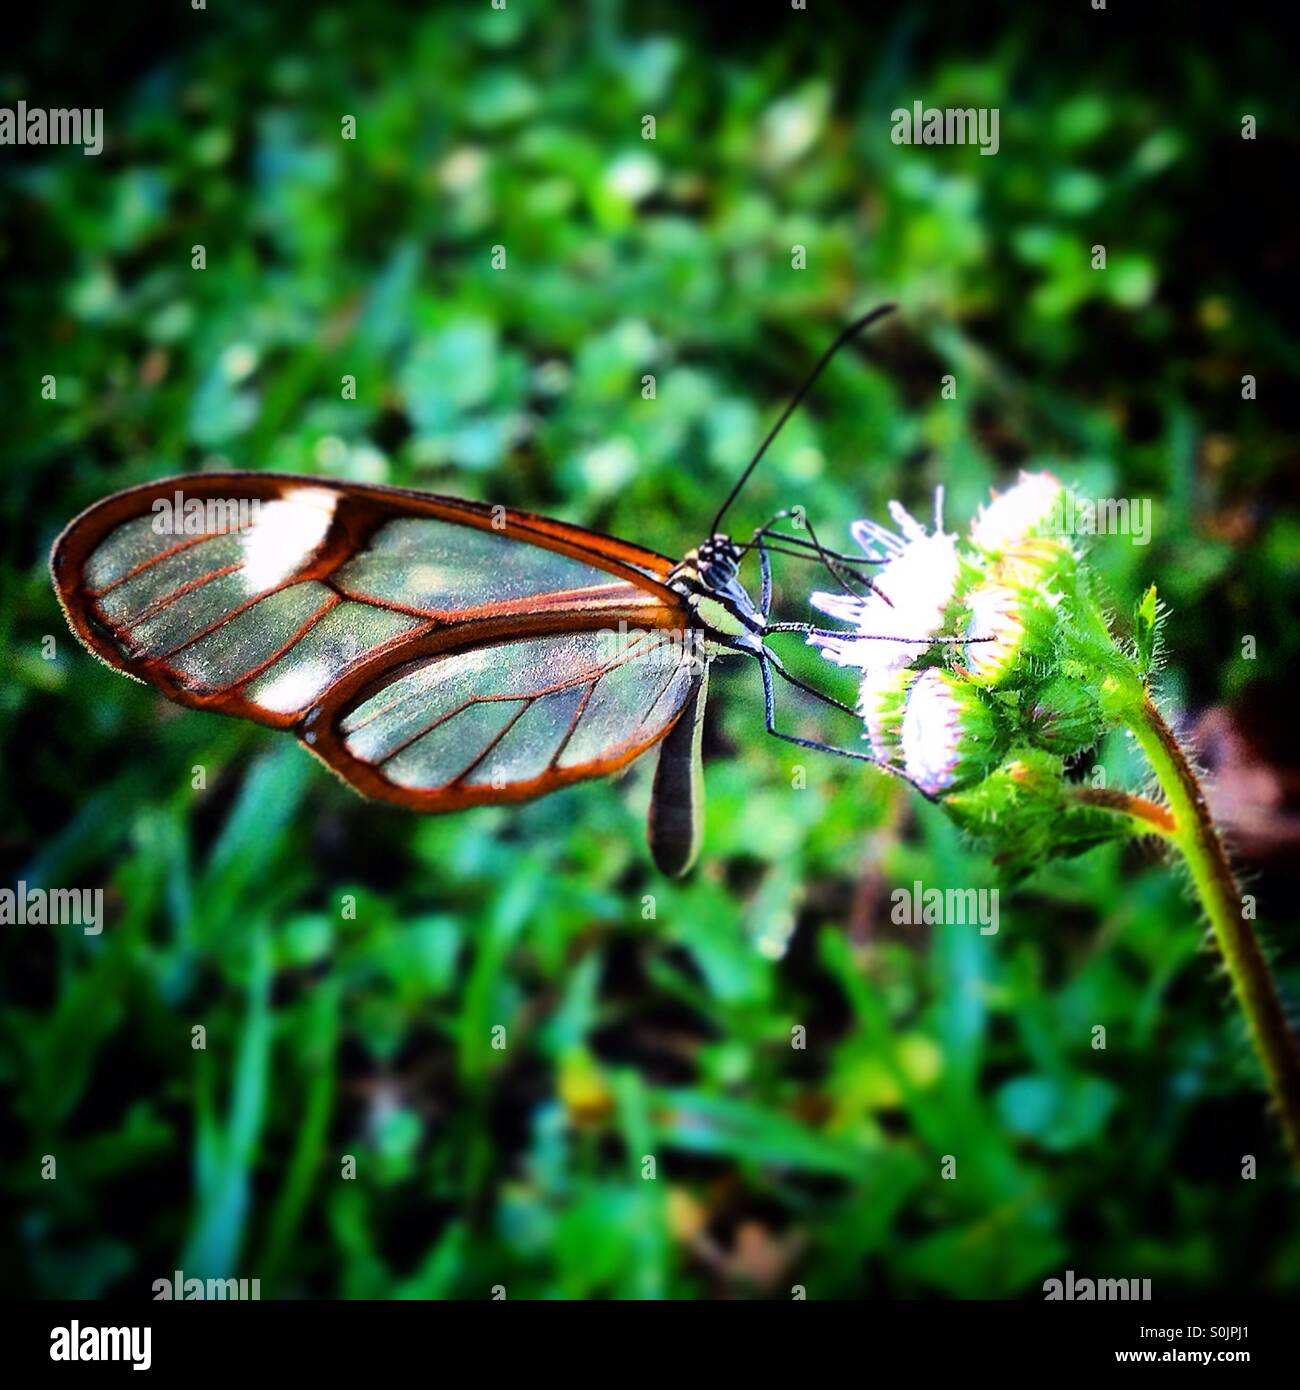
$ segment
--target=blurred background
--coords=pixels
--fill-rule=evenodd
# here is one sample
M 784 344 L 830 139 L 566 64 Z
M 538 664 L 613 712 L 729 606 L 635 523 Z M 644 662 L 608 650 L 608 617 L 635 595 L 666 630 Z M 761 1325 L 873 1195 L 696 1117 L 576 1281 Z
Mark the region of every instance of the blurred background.
M 198 468 L 267 468 L 410 485 L 544 511 L 677 555 L 701 538 L 719 499 L 819 350 L 852 314 L 892 297 L 901 312 L 832 366 L 729 519 L 743 533 L 780 505 L 803 504 L 830 544 L 896 496 L 924 517 L 941 482 L 954 527 L 1021 466 L 1054 468 L 1089 495 L 1152 499 L 1152 543 L 1103 538 L 1093 555 L 1121 615 L 1152 580 L 1172 609 L 1163 696 L 1200 753 L 1288 997 L 1300 987 L 1294 671 L 1300 645 L 1294 224 L 1275 196 L 1297 161 L 1296 85 L 1285 46 L 1249 13 L 1153 6 L 1150 35 L 1121 13 L 915 4 L 860 13 L 774 4 L 737 15 L 656 2 L 407 6 L 128 9 L 49 4 L 0 59 L 0 105 L 103 106 L 105 151 L 0 148 L 3 470 L 0 882 L 104 888 L 106 930 L 7 926 L 0 934 L 1 1281 L 11 1295 L 144 1297 L 170 1274 L 258 1277 L 268 1297 L 689 1297 L 1034 1296 L 1051 1275 L 1151 1278 L 1156 1296 L 1300 1292 L 1293 1185 L 1236 1012 L 1179 878 L 1144 850 L 1111 847 L 1047 869 L 1002 898 L 1000 933 L 890 923 L 896 885 L 995 886 L 992 867 L 918 798 L 860 769 L 769 741 L 750 663 L 717 666 L 707 724 L 707 852 L 684 885 L 656 877 L 643 842 L 652 762 L 524 807 L 428 819 L 364 804 L 282 735 L 176 707 L 92 661 L 66 630 L 45 570 L 50 541 L 75 512 L 119 487 Z M 1000 108 L 1000 150 L 892 145 L 890 112 L 914 103 Z M 779 566 L 778 613 L 806 620 L 810 566 Z M 859 731 L 791 700 L 786 726 L 846 742 Z M 799 668 L 848 699 L 853 680 L 808 655 Z M 1127 747 L 1102 750 L 1112 785 L 1134 775 Z

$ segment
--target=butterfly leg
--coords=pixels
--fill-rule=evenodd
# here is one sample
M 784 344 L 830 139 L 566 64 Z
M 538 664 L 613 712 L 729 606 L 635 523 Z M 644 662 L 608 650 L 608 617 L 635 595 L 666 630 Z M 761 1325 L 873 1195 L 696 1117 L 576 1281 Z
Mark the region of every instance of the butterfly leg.
M 761 578 L 761 589 L 759 609 L 764 624 L 766 624 L 770 611 L 772 594 L 772 580 L 771 561 L 766 547 L 760 543 L 758 548 Z
M 915 647 L 919 653 L 932 645 L 970 645 L 996 640 L 992 637 L 974 637 L 940 636 L 914 639 L 883 634 L 854 633 L 846 630 L 825 628 L 812 624 L 793 622 L 765 624 L 763 636 L 781 633 L 799 633 L 805 636 L 816 636 L 843 639 L 885 641 Z
M 775 693 L 772 672 L 773 667 L 788 682 L 827 703 L 854 714 L 850 708 L 806 685 L 786 671 L 775 654 L 760 646 L 755 653 L 759 662 L 764 691 L 765 717 L 766 730 L 772 736 L 796 746 L 840 756 L 867 763 L 906 782 L 927 799 L 933 801 L 936 797 L 922 788 L 898 768 L 882 762 L 870 754 L 787 733 L 775 727 Z

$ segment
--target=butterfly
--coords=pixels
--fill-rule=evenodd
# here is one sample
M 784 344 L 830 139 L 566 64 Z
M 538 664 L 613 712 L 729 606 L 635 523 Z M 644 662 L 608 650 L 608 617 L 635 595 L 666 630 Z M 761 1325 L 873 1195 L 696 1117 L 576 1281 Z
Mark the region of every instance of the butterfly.
M 401 488 L 261 472 L 202 473 L 153 482 L 109 496 L 75 518 L 55 541 L 50 562 L 54 586 L 73 632 L 94 655 L 181 705 L 233 715 L 294 732 L 306 748 L 364 796 L 426 813 L 524 801 L 586 779 L 609 775 L 659 745 L 647 833 L 660 871 L 680 877 L 698 857 L 703 821 L 701 741 L 710 659 L 725 651 L 747 653 L 761 666 L 767 732 L 789 742 L 871 762 L 871 756 L 776 729 L 773 673 L 828 704 L 853 710 L 789 674 L 765 640 L 775 632 L 821 632 L 810 624 L 770 622 L 772 553 L 817 560 L 847 589 L 871 561 L 824 549 L 816 537 L 778 529 L 782 511 L 741 544 L 721 530 L 722 520 L 776 434 L 839 347 L 894 307 L 884 304 L 847 327 L 821 357 L 720 506 L 706 539 L 677 561 L 635 544 L 527 512 Z M 739 579 L 742 559 L 756 551 L 762 583 L 756 600 Z

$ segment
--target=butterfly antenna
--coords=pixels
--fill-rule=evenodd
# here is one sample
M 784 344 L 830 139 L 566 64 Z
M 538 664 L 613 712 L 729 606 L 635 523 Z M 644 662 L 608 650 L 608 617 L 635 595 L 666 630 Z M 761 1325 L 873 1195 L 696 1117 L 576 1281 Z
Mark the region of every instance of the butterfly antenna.
M 709 534 L 715 534 L 726 512 L 739 494 L 779 432 L 810 390 L 825 367 L 838 351 L 862 331 L 894 310 L 896 305 L 890 302 L 876 307 L 846 327 L 825 350 L 793 397 L 780 415 L 731 489 L 712 522 Z

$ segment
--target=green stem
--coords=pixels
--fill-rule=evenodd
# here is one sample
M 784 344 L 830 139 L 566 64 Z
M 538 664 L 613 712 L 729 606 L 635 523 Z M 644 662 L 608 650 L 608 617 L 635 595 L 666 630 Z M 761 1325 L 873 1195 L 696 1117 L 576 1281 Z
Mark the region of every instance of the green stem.
M 1073 790 L 1072 798 L 1077 804 L 1111 812 L 1126 819 L 1137 835 L 1156 835 L 1171 841 L 1176 839 L 1177 827 L 1173 817 L 1167 808 L 1147 799 L 1116 789 L 1080 787 Z
M 1270 969 L 1249 922 L 1242 916 L 1242 897 L 1197 778 L 1173 733 L 1145 693 L 1128 720 L 1160 783 L 1177 826 L 1171 839 L 1183 856 L 1221 952 L 1257 1054 L 1264 1069 L 1294 1162 L 1300 1167 L 1300 1055 L 1279 1000 Z

